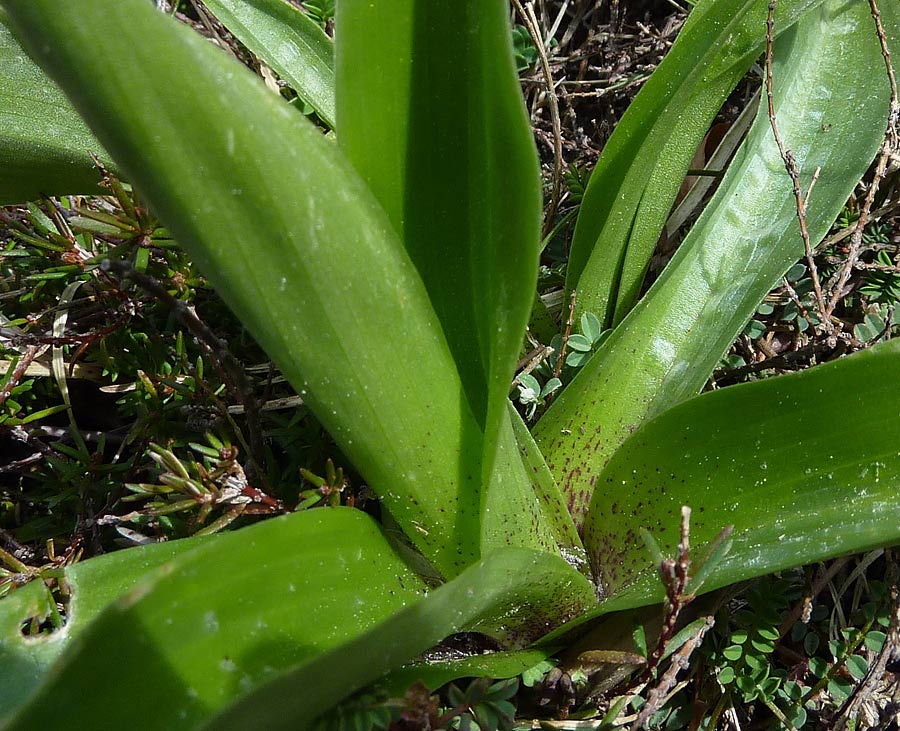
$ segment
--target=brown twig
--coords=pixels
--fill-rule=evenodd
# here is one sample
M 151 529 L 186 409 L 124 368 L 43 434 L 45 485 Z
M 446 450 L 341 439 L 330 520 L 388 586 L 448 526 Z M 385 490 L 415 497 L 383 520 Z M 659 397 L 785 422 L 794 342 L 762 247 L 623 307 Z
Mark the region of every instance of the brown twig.
M 856 228 L 856 222 L 826 238 L 816 246 L 816 251 L 823 251 L 851 236 Z M 870 213 L 870 221 L 880 219 L 887 215 L 900 210 L 900 201 L 893 201 L 883 206 L 874 212 Z M 869 247 L 871 249 L 880 246 L 885 247 L 884 243 L 880 245 L 876 244 Z
M 512 383 L 513 388 L 520 383 L 522 378 L 531 373 L 553 353 L 553 349 L 549 346 L 541 345 L 531 351 L 516 364 L 516 375 Z
M 785 276 L 782 281 L 782 285 L 787 293 L 790 300 L 797 308 L 801 316 L 809 322 L 809 314 L 799 297 L 796 291 Z
M 555 85 L 546 50 L 532 1 L 523 6 L 520 0 L 513 0 L 514 6 L 522 18 L 536 48 L 547 88 L 547 99 L 550 110 L 553 133 L 554 165 L 552 181 L 551 197 L 545 216 L 542 238 L 548 234 L 552 227 L 559 202 L 564 164 L 562 145 L 562 129 L 558 101 L 556 96 Z
M 84 333 L 72 333 L 68 335 L 35 335 L 18 332 L 9 328 L 0 327 L 0 338 L 6 338 L 16 345 L 25 345 L 29 347 L 42 346 L 84 345 L 94 343 L 101 340 L 120 329 L 130 316 L 121 316 L 108 326 L 92 331 Z
M 824 355 L 827 360 L 832 360 L 837 354 L 843 354 L 846 343 L 843 339 L 833 338 L 828 338 L 824 340 L 814 340 L 796 350 L 770 356 L 761 361 L 736 368 L 716 371 L 714 377 L 718 383 L 727 378 L 729 383 L 745 376 L 772 369 L 785 370 L 797 370 L 803 367 L 808 358 Z
M 658 568 L 666 591 L 666 613 L 658 642 L 654 650 L 649 656 L 644 670 L 636 681 L 634 687 L 648 682 L 661 661 L 672 638 L 681 612 L 694 598 L 693 593 L 686 593 L 691 564 L 689 535 L 691 509 L 687 506 L 681 506 L 681 517 L 680 540 L 676 559 L 664 559 Z M 687 667 L 691 655 L 714 622 L 713 616 L 707 616 L 706 621 L 693 638 L 689 640 L 673 656 L 669 667 L 648 695 L 647 700 L 632 727 L 633 731 L 641 727 L 663 704 L 667 695 L 676 682 L 678 673 Z
M 646 702 L 642 707 L 632 726 L 632 731 L 637 731 L 654 714 L 665 704 L 668 695 L 677 682 L 677 677 L 680 672 L 688 668 L 691 656 L 700 645 L 707 632 L 711 629 L 715 621 L 713 615 L 707 615 L 705 619 L 705 623 L 699 627 L 696 633 L 689 639 L 672 655 L 669 667 L 660 679 L 656 686 L 649 691 Z
M 559 378 L 565 361 L 567 348 L 572 329 L 576 304 L 576 292 L 574 289 L 570 295 L 570 301 L 568 315 L 559 355 L 554 368 L 554 377 Z
M 673 634 L 680 612 L 692 598 L 685 593 L 690 565 L 690 548 L 689 537 L 691 509 L 682 505 L 681 512 L 682 517 L 681 524 L 680 541 L 678 545 L 678 555 L 676 560 L 667 559 L 659 568 L 666 591 L 668 610 L 656 649 L 649 659 L 644 674 L 647 680 L 661 659 L 667 645 Z
M 765 81 L 769 120 L 775 141 L 792 184 L 801 236 L 811 276 L 822 327 L 830 333 L 833 329 L 830 318 L 831 311 L 826 306 L 808 232 L 806 214 L 810 195 L 821 170 L 816 168 L 805 197 L 802 192 L 798 167 L 792 152 L 786 148 L 779 134 L 774 106 L 774 99 L 772 75 L 774 27 L 774 16 L 777 0 L 769 0 L 766 27 Z
M 29 345 L 14 369 L 0 391 L 0 406 L 3 405 L 26 372 L 29 366 L 46 348 L 46 346 L 33 345 Z
M 34 550 L 27 546 L 23 546 L 16 541 L 15 537 L 0 527 L 0 548 L 4 549 L 7 553 L 11 554 L 18 560 L 26 563 L 34 560 Z
M 886 174 L 888 166 L 898 147 L 898 136 L 897 125 L 900 114 L 900 105 L 896 80 L 891 62 L 891 57 L 876 0 L 869 0 L 870 11 L 873 18 L 880 43 L 890 87 L 890 100 L 888 118 L 883 142 L 879 152 L 872 181 L 868 189 L 854 229 L 851 235 L 848 255 L 830 297 L 827 312 L 830 317 L 841 297 L 842 292 L 850 276 L 861 250 L 863 234 L 868 223 L 874 200 L 881 182 Z

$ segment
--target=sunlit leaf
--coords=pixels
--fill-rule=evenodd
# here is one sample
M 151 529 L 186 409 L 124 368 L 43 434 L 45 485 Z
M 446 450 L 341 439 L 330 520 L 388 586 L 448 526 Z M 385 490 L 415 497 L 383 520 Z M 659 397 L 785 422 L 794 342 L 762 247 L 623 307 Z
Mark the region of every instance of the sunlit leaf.
M 547 622 L 562 616 L 576 616 L 595 604 L 593 589 L 589 583 L 559 557 L 520 548 L 499 549 L 452 581 L 431 592 L 425 599 L 400 611 L 372 630 L 311 660 L 307 663 L 267 684 L 238 702 L 206 727 L 211 730 L 245 729 L 254 725 L 268 729 L 294 729 L 331 707 L 352 692 L 414 657 L 450 633 L 462 630 L 476 630 L 502 638 L 505 642 L 519 647 L 547 629 Z
M 108 604 L 132 589 L 138 581 L 149 572 L 183 552 L 195 548 L 204 541 L 216 541 L 215 537 L 203 539 L 191 539 L 140 546 L 77 563 L 62 570 L 62 578 L 71 594 L 66 609 L 67 623 L 64 629 L 35 637 L 25 637 L 21 631 L 26 621 L 35 618 L 41 623 L 49 614 L 48 601 L 54 601 L 41 580 L 35 580 L 0 600 L 0 707 L 4 716 L 12 712 L 38 685 L 53 662 Z
M 384 212 L 337 147 L 232 58 L 142 0 L 84 1 L 73 18 L 60 13 L 52 0 L 5 0 L 4 6 L 40 58 L 183 247 L 280 368 L 411 539 L 445 576 L 453 576 L 477 557 L 481 540 L 483 413 L 476 413 L 422 281 Z M 544 547 L 526 514 L 510 513 L 507 528 L 520 544 Z
M 30 59 L 0 18 L 0 95 L 0 204 L 22 203 L 36 199 L 42 195 L 97 192 L 100 176 L 90 155 L 94 154 L 108 162 L 106 153 L 57 86 Z
M 333 128 L 335 123 L 334 56 L 332 41 L 315 21 L 285 0 L 205 0 L 204 4 L 241 42 L 273 68 L 294 90 L 301 99 L 309 103 L 325 123 Z
M 719 360 L 765 296 L 803 252 L 791 183 L 774 141 L 764 105 L 710 204 L 658 281 L 551 406 L 535 428 L 535 436 L 560 487 L 573 503 L 576 523 L 588 506 L 599 471 L 624 439 L 646 419 L 699 392 Z M 824 236 L 877 151 L 885 130 L 889 90 L 882 58 L 867 4 L 828 1 L 779 38 L 774 73 L 777 119 L 782 138 L 794 152 L 804 190 L 818 167 L 822 169 L 808 205 L 807 222 L 813 246 Z M 882 14 L 889 37 L 900 41 L 900 8 L 892 4 Z M 849 68 L 858 82 L 848 94 L 823 94 L 822 89 L 843 88 Z
M 900 376 L 900 342 L 892 341 L 838 361 L 798 373 L 716 391 L 693 398 L 649 422 L 622 445 L 600 476 L 585 528 L 585 542 L 607 601 L 606 610 L 658 601 L 663 591 L 649 552 L 641 546 L 640 529 L 646 526 L 668 556 L 674 556 L 679 534 L 681 505 L 692 508 L 690 539 L 694 560 L 701 564 L 710 544 L 726 526 L 734 525 L 730 550 L 709 569 L 702 591 L 779 570 L 900 541 L 897 518 L 900 503 L 900 393 L 893 385 Z
M 426 587 L 389 545 L 376 523 L 363 513 L 345 508 L 328 508 L 278 518 L 229 534 L 175 557 L 107 609 L 70 646 L 26 706 L 8 722 L 7 729 L 92 728 L 100 718 L 106 727 L 177 730 L 194 728 L 234 697 L 367 631 L 421 597 Z M 115 692 L 97 692 L 99 688 L 115 688 Z
M 501 424 L 506 418 L 506 397 L 530 312 L 537 273 L 540 230 L 540 175 L 531 131 L 520 92 L 509 32 L 509 5 L 501 0 L 462 0 L 442 4 L 426 0 L 403 0 L 389 4 L 339 3 L 337 21 L 338 138 L 341 146 L 382 204 L 421 275 L 453 353 L 471 409 L 485 433 L 483 451 L 478 451 L 484 483 L 488 483 Z M 527 493 L 528 484 L 510 483 L 504 490 Z
M 607 328 L 621 321 L 636 301 L 646 269 L 668 213 L 696 151 L 721 105 L 763 50 L 768 0 L 703 0 L 693 8 L 671 50 L 623 116 L 607 144 L 586 188 L 571 248 L 567 272 L 567 290 L 578 290 L 578 310 L 596 313 Z M 776 33 L 780 34 L 821 0 L 783 0 L 777 4 Z

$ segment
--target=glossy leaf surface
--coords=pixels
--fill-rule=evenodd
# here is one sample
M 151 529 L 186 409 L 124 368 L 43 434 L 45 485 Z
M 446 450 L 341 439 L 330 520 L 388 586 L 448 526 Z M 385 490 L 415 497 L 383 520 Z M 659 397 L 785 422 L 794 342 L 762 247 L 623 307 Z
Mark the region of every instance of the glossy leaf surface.
M 538 263 L 541 196 L 537 158 L 519 87 L 512 51 L 507 3 L 502 0 L 463 0 L 441 4 L 426 0 L 402 0 L 391 4 L 339 2 L 336 24 L 340 29 L 337 39 L 338 142 L 386 210 L 423 279 L 454 356 L 471 409 L 485 433 L 482 474 L 486 484 L 493 462 L 497 436 L 506 414 L 506 397 L 530 311 Z
M 577 555 L 584 559 L 583 549 L 574 548 L 580 544 L 559 492 L 543 492 L 531 466 L 523 458 L 518 430 L 511 414 L 505 414 L 497 436 L 492 469 L 487 478 L 487 492 L 481 526 L 481 551 L 485 556 L 498 547 L 524 545 L 567 556 Z
M 509 420 L 524 469 L 530 480 L 534 494 L 540 505 L 540 510 L 552 530 L 555 541 L 569 562 L 587 574 L 586 555 L 583 545 L 567 508 L 566 503 L 527 426 L 513 405 L 509 402 L 508 407 Z
M 378 687 L 383 688 L 394 697 L 402 697 L 403 693 L 414 683 L 422 682 L 431 690 L 436 690 L 448 683 L 461 678 L 472 677 L 488 677 L 499 680 L 516 677 L 550 657 L 552 653 L 550 649 L 540 649 L 528 648 L 523 650 L 487 653 L 461 658 L 431 659 L 427 662 L 406 666 L 392 672 L 378 681 Z
M 42 581 L 36 580 L 0 600 L 0 708 L 4 717 L 12 712 L 38 685 L 53 662 L 107 605 L 133 588 L 140 578 L 181 553 L 215 538 L 168 542 L 136 547 L 81 562 L 63 569 L 63 576 L 71 594 L 67 608 L 68 622 L 61 630 L 35 637 L 25 637 L 21 631 L 24 623 L 34 617 L 43 622 L 49 614 L 50 595 Z
M 648 262 L 691 160 L 721 105 L 761 52 L 764 45 L 768 0 L 703 0 L 693 8 L 671 50 L 627 110 L 604 149 L 585 192 L 571 250 L 567 274 L 567 290 L 578 290 L 578 312 L 593 312 L 608 327 L 621 321 L 636 301 Z M 780 34 L 820 0 L 783 0 L 777 4 L 776 32 Z
M 422 598 L 424 585 L 395 552 L 371 517 L 345 507 L 314 510 L 274 519 L 228 534 L 172 559 L 98 617 L 61 658 L 42 687 L 7 725 L 6 729 L 91 728 L 98 722 L 109 728 L 158 729 L 193 729 L 232 699 L 286 670 L 341 645 Z M 116 693 L 98 692 L 114 686 Z
M 314 20 L 284 0 L 209 0 L 205 5 L 239 40 L 288 82 L 300 98 L 309 103 L 323 121 L 333 128 L 335 124 L 334 44 Z
M 19 203 L 36 199 L 43 195 L 97 192 L 100 176 L 89 154 L 93 153 L 107 162 L 107 155 L 58 87 L 31 60 L 15 39 L 0 17 L 0 97 L 0 205 Z
M 499 637 L 505 642 L 520 646 L 546 632 L 559 618 L 576 616 L 596 604 L 593 588 L 582 576 L 559 557 L 526 549 L 508 548 L 495 551 L 452 581 L 432 591 L 425 599 L 398 612 L 372 630 L 312 659 L 307 663 L 263 686 L 211 721 L 206 728 L 221 731 L 244 729 L 253 726 L 274 730 L 304 728 L 313 717 L 326 711 L 353 691 L 376 680 L 385 673 L 410 660 L 448 635 L 460 631 L 479 631 Z
M 180 243 L 277 364 L 410 537 L 445 576 L 453 576 L 478 557 L 481 538 L 483 414 L 475 415 L 425 288 L 387 217 L 336 145 L 270 91 L 247 70 L 207 42 L 141 0 L 123 0 L 112 6 L 101 0 L 84 0 L 75 19 L 62 15 L 53 0 L 4 0 L 4 6 L 46 68 L 59 82 Z M 511 514 L 504 530 L 518 544 L 544 547 L 526 515 Z
M 608 601 L 605 611 L 659 601 L 663 589 L 638 531 L 645 526 L 670 557 L 678 538 L 681 505 L 692 508 L 690 540 L 694 559 L 700 564 L 710 542 L 725 526 L 734 525 L 733 546 L 703 585 L 703 591 L 798 565 L 900 542 L 900 392 L 894 386 L 900 376 L 900 341 L 891 341 L 832 363 L 797 373 L 711 392 L 689 400 L 646 424 L 621 446 L 600 476 L 585 528 L 585 542 Z
M 803 252 L 791 183 L 778 153 L 764 105 L 714 197 L 658 281 L 545 414 L 535 429 L 535 438 L 579 522 L 590 500 L 598 474 L 620 443 L 645 420 L 700 391 L 719 359 L 753 314 L 759 302 Z M 823 237 L 872 159 L 884 134 L 889 89 L 868 5 L 833 0 L 812 11 L 777 41 L 774 74 L 777 118 L 781 136 L 797 160 L 804 191 L 817 168 L 822 168 L 808 206 L 807 221 L 813 245 Z M 900 41 L 900 10 L 892 4 L 882 14 L 889 37 Z M 844 87 L 848 68 L 859 81 L 848 93 L 834 94 L 828 90 Z

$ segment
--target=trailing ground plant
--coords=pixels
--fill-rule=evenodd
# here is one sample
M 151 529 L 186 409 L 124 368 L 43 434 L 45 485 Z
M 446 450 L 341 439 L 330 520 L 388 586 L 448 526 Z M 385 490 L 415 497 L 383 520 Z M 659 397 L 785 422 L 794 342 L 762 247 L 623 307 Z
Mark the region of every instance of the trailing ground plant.
M 574 627 L 602 614 L 656 604 L 663 594 L 642 530 L 674 556 L 682 505 L 690 506 L 695 556 L 731 526 L 730 549 L 705 566 L 703 591 L 790 566 L 899 540 L 900 426 L 900 346 L 890 342 L 808 372 L 695 396 L 763 297 L 804 251 L 795 198 L 765 105 L 707 208 L 654 288 L 636 304 L 642 274 L 694 152 L 721 103 L 766 48 L 767 3 L 703 0 L 692 10 L 677 42 L 617 128 L 585 192 L 567 277 L 579 307 L 613 329 L 530 432 L 509 404 L 510 387 L 530 312 L 538 267 L 541 195 L 537 158 L 519 93 L 505 2 L 402 0 L 389 4 L 338 2 L 333 77 L 327 62 L 319 67 L 319 82 L 304 88 L 304 59 L 329 57 L 305 17 L 274 0 L 212 2 L 235 33 L 270 39 L 254 48 L 331 124 L 328 88 L 333 88 L 335 141 L 228 56 L 142 0 L 82 0 L 73 16 L 50 0 L 1 0 L 7 20 L 27 50 L 66 93 L 71 107 L 4 31 L 2 63 L 21 85 L 0 91 L 30 119 L 51 111 L 58 123 L 43 147 L 48 128 L 3 127 L 2 154 L 17 165 L 0 190 L 5 201 L 92 185 L 87 150 L 112 161 L 135 185 L 285 374 L 381 500 L 383 524 L 358 511 L 339 507 L 300 512 L 227 534 L 149 546 L 40 572 L 0 603 L 0 696 L 7 729 L 95 725 L 180 728 L 306 727 L 354 691 L 390 672 L 396 685 L 422 678 L 432 686 L 474 670 L 471 662 L 419 668 L 412 660 L 452 632 L 481 631 L 508 651 L 479 661 L 478 673 L 512 677 L 547 657 Z M 822 237 L 882 144 L 891 97 L 883 51 L 900 37 L 900 10 L 882 6 L 879 33 L 867 2 L 783 0 L 771 19 L 773 114 L 805 192 L 804 225 L 813 244 Z M 22 635 L 54 613 L 59 591 L 67 602 L 68 624 L 48 637 Z M 43 105 L 16 99 L 37 86 Z M 278 58 L 278 38 L 295 53 Z M 92 265 L 128 272 L 113 261 Z

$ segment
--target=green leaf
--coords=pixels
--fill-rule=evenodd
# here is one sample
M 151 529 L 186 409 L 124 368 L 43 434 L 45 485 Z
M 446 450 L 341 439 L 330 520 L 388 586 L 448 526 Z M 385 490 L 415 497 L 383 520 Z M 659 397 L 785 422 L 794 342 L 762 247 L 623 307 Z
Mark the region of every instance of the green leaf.
M 874 630 L 867 633 L 864 642 L 867 649 L 874 653 L 879 652 L 882 648 L 886 638 L 885 632 Z
M 527 427 L 513 405 L 509 402 L 508 407 L 509 422 L 521 460 L 516 460 L 519 464 L 523 465 L 533 491 L 540 505 L 539 512 L 551 531 L 556 544 L 565 558 L 583 574 L 588 575 L 585 550 L 570 515 L 561 493 Z M 501 432 L 501 443 L 505 443 Z
M 204 5 L 233 33 L 235 37 L 287 81 L 300 98 L 312 106 L 320 118 L 334 129 L 335 123 L 334 44 L 315 21 L 293 5 L 282 0 L 205 0 Z
M 499 549 L 452 581 L 434 590 L 423 600 L 396 613 L 377 627 L 283 675 L 246 696 L 205 727 L 219 731 L 256 727 L 270 729 L 295 729 L 298 725 L 327 710 L 355 690 L 374 681 L 387 671 L 414 657 L 451 633 L 464 630 L 485 632 L 521 646 L 540 634 L 548 618 L 562 613 L 574 616 L 596 603 L 590 584 L 559 557 L 520 548 Z
M 58 81 L 179 242 L 276 363 L 415 544 L 444 576 L 453 576 L 478 557 L 481 538 L 483 413 L 475 414 L 423 283 L 385 214 L 336 145 L 272 93 L 253 74 L 187 28 L 164 16 L 144 0 L 85 0 L 74 17 L 61 13 L 53 0 L 4 0 L 3 4 L 32 51 Z M 543 546 L 526 514 L 509 512 L 505 528 L 518 544 Z
M 724 352 L 751 317 L 757 305 L 803 251 L 791 185 L 773 138 L 764 103 L 759 115 L 712 201 L 651 290 L 553 403 L 535 428 L 535 438 L 565 495 L 574 500 L 574 516 L 578 524 L 589 501 L 597 474 L 619 445 L 644 420 L 699 392 Z M 810 12 L 776 42 L 775 103 L 780 135 L 794 152 L 804 190 L 818 167 L 822 170 L 810 199 L 807 220 L 813 246 L 823 237 L 876 152 L 883 137 L 889 93 L 883 62 L 867 4 L 831 0 Z M 900 41 L 900 9 L 892 3 L 881 14 L 890 39 Z M 859 81 L 851 94 L 821 92 L 845 88 L 848 68 Z
M 622 445 L 601 474 L 585 528 L 585 544 L 606 598 L 606 611 L 656 602 L 663 594 L 654 567 L 640 545 L 639 528 L 649 526 L 665 554 L 673 555 L 678 541 L 681 505 L 692 507 L 690 538 L 692 555 L 700 556 L 725 526 L 734 525 L 731 551 L 709 572 L 703 591 L 786 568 L 898 542 L 900 534 L 895 516 L 900 508 L 900 393 L 892 386 L 900 375 L 900 341 L 892 341 L 841 360 L 803 372 L 711 392 L 685 402 L 646 424 Z
M 785 715 L 788 719 L 795 729 L 801 729 L 805 727 L 807 720 L 807 710 L 801 705 L 793 705 L 785 710 Z
M 448 683 L 461 678 L 471 677 L 512 678 L 533 669 L 539 679 L 554 666 L 546 661 L 551 655 L 549 649 L 523 649 L 525 650 L 495 652 L 456 659 L 449 659 L 405 666 L 394 671 L 378 681 L 378 687 L 385 689 L 391 696 L 402 696 L 403 692 L 417 681 L 421 681 L 431 690 L 435 690 Z
M 543 398 L 558 390 L 563 385 L 561 380 L 557 377 L 553 377 L 546 382 L 544 386 L 541 390 L 541 397 Z
M 708 553 L 699 566 L 695 559 L 689 582 L 685 588 L 686 592 L 692 595 L 699 593 L 706 579 L 730 551 L 732 546 L 731 535 L 732 529 L 730 525 L 722 531 L 714 540 L 710 546 Z M 739 634 L 736 632 L 732 634 L 733 641 L 739 641 L 734 639 Z M 776 634 L 769 639 L 778 639 L 780 635 Z M 759 632 L 763 634 L 762 627 Z
M 486 555 L 496 548 L 514 545 L 525 546 L 565 556 L 579 556 L 581 569 L 587 569 L 584 550 L 570 548 L 574 529 L 557 490 L 555 494 L 542 491 L 542 486 L 535 480 L 530 466 L 523 463 L 517 426 L 521 423 L 521 418 L 507 399 L 509 415 L 500 426 L 493 469 L 489 477 L 484 516 L 481 526 L 481 550 Z M 575 535 L 578 547 L 580 542 Z
M 519 376 L 519 384 L 526 389 L 531 391 L 534 394 L 539 394 L 541 390 L 540 384 L 535 377 L 529 374 Z
M 537 340 L 542 343 L 547 343 L 558 333 L 558 325 L 554 316 L 543 300 L 538 292 L 536 291 L 533 298 L 532 309 L 528 329 Z
M 89 154 L 94 153 L 108 164 L 108 156 L 57 86 L 28 57 L 5 24 L 5 19 L 0 17 L 0 106 L 0 205 L 25 202 L 46 195 L 97 192 L 101 176 Z
M 842 704 L 849 699 L 855 684 L 843 678 L 831 678 L 827 684 L 827 693 L 836 704 Z
M 37 686 L 53 662 L 109 603 L 131 590 L 139 579 L 155 568 L 182 553 L 217 538 L 211 537 L 139 546 L 75 564 L 63 569 L 63 578 L 72 594 L 67 607 L 68 621 L 64 629 L 38 638 L 27 638 L 20 632 L 24 622 L 33 617 L 46 618 L 50 610 L 48 601 L 54 601 L 41 580 L 35 580 L 0 600 L 0 706 L 4 715 L 11 713 Z
M 141 729 L 192 729 L 230 701 L 289 668 L 309 662 L 383 622 L 409 604 L 416 606 L 426 587 L 395 552 L 372 519 L 360 512 L 341 507 L 308 511 L 269 520 L 246 529 L 222 535 L 192 551 L 178 555 L 99 616 L 61 658 L 37 693 L 8 723 L 7 729 L 91 728 L 101 719 L 105 727 Z M 350 686 L 335 679 L 333 693 Z M 115 693 L 97 693 L 98 687 L 116 688 Z
M 846 658 L 846 665 L 848 670 L 853 678 L 858 681 L 862 680 L 865 676 L 868 670 L 868 663 L 866 659 L 859 655 L 852 655 Z
M 647 640 L 645 628 L 643 624 L 634 617 L 632 637 L 635 649 L 640 657 L 647 658 L 648 654 Z
M 590 178 L 575 231 L 567 273 L 567 289 L 578 291 L 578 310 L 594 312 L 607 328 L 621 321 L 636 301 L 650 257 L 694 154 L 725 99 L 762 51 L 765 42 L 767 0 L 704 0 L 692 10 L 674 45 L 619 122 Z M 775 31 L 780 34 L 820 0 L 781 1 L 777 6 Z
M 579 368 L 589 361 L 589 355 L 583 352 L 574 351 L 566 354 L 565 364 L 574 368 Z
M 708 618 L 701 618 L 691 622 L 674 634 L 667 644 L 663 653 L 662 659 L 666 659 L 681 648 L 687 642 L 697 636 L 702 629 L 707 626 Z
M 598 317 L 592 313 L 586 313 L 581 316 L 581 332 L 594 344 L 599 340 L 602 333 L 602 325 Z
M 338 3 L 336 47 L 339 143 L 385 209 L 421 275 L 456 362 L 469 404 L 485 435 L 481 471 L 486 485 L 500 428 L 505 419 L 506 397 L 530 312 L 538 267 L 541 199 L 538 160 L 518 82 L 511 43 L 508 6 L 504 0 L 465 0 L 437 3 L 427 0 L 401 0 L 391 3 Z M 526 490 L 524 485 L 509 485 L 506 489 Z
M 568 345 L 572 350 L 582 352 L 589 352 L 592 347 L 592 340 L 583 335 L 575 334 L 568 339 Z

